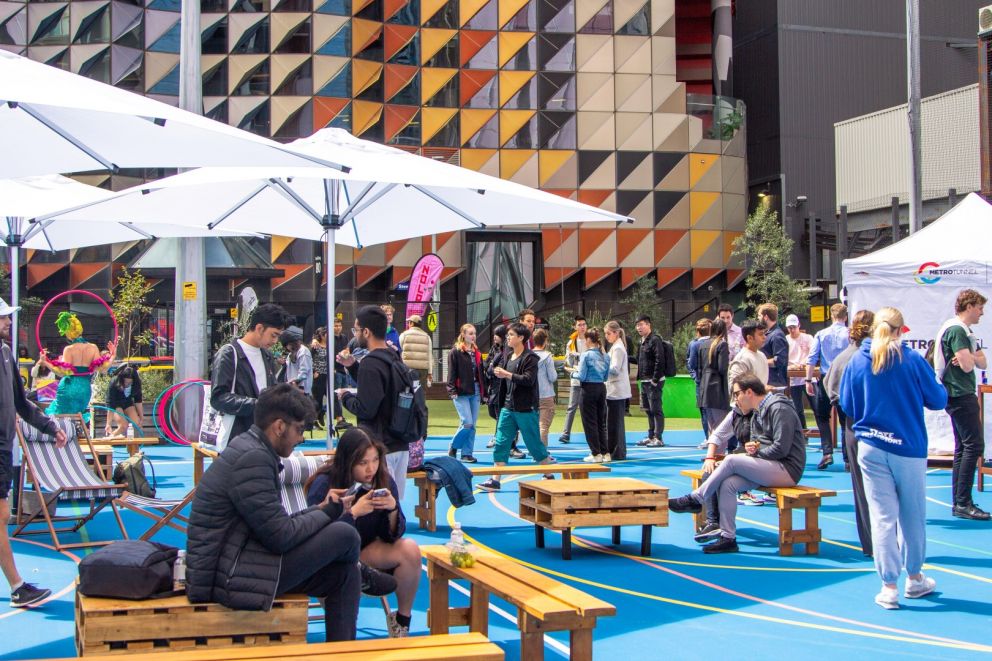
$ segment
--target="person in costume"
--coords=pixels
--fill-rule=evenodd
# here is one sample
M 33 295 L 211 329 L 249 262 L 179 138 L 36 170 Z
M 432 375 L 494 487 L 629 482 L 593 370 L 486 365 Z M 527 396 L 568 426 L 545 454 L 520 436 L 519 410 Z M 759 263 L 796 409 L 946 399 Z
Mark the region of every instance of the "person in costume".
M 106 351 L 101 352 L 97 345 L 82 338 L 83 326 L 74 313 L 61 312 L 56 320 L 56 326 L 60 334 L 70 342 L 59 359 L 50 359 L 44 350 L 39 361 L 61 377 L 54 400 L 45 412 L 49 415 L 81 413 L 86 414 L 90 403 L 92 376 L 109 368 L 116 352 L 116 343 L 108 342 Z

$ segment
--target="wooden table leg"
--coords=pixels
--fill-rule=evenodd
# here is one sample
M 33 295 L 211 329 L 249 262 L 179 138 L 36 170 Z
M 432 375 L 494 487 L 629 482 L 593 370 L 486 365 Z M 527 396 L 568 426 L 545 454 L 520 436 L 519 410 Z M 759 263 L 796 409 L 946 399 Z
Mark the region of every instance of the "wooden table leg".
M 449 630 L 449 574 L 428 559 L 429 595 L 429 604 L 428 619 L 431 635 L 438 635 L 447 634 Z
M 194 486 L 196 486 L 202 477 L 204 470 L 204 461 L 203 456 L 195 447 L 193 450 L 193 472 Z
M 562 531 L 562 560 L 571 560 L 571 528 L 567 528 Z M 528 658 L 525 656 L 521 658 Z
M 593 657 L 592 649 L 593 635 L 593 628 L 582 628 L 570 630 L 570 661 L 592 661 Z
M 470 631 L 480 633 L 488 637 L 488 627 L 489 591 L 472 581 L 470 591 L 469 622 Z
M 612 544 L 617 545 L 621 544 L 621 526 L 612 526 Z
M 642 525 L 641 556 L 651 556 L 652 534 L 652 525 Z
M 779 502 L 779 553 L 783 556 L 793 556 L 792 529 L 793 518 L 792 515 L 791 503 Z
M 420 528 L 431 532 L 435 532 L 437 528 L 436 519 L 436 507 L 437 485 L 425 477 L 415 478 L 415 485 L 418 489 L 418 504 L 415 509 L 415 515 L 417 516 Z
M 543 661 L 544 657 L 544 636 L 541 626 L 541 622 L 526 613 L 521 612 L 518 616 L 518 622 L 521 632 L 521 647 L 520 658 L 525 661 Z
M 535 525 L 535 532 L 536 544 L 537 548 L 545 548 L 545 537 L 544 528 L 536 523 Z

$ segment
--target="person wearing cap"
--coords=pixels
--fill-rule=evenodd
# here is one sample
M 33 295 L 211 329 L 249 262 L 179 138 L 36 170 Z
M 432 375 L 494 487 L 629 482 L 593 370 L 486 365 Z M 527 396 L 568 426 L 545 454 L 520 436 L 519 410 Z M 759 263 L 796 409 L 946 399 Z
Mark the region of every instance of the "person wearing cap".
M 423 328 L 423 320 L 420 315 L 414 314 L 407 317 L 406 322 L 406 329 L 399 337 L 400 354 L 404 363 L 410 368 L 417 371 L 421 382 L 430 385 L 432 381 L 433 349 L 431 336 Z
M 300 388 L 305 394 L 311 395 L 314 377 L 313 360 L 310 350 L 303 342 L 303 330 L 296 326 L 291 326 L 280 334 L 280 341 L 286 351 L 286 361 L 285 368 L 286 382 L 293 384 Z
M 847 325 L 848 313 L 846 305 L 838 303 L 830 307 L 832 325 L 815 333 L 813 345 L 806 362 L 806 374 L 805 379 L 807 394 L 814 398 L 814 414 L 821 441 L 822 457 L 817 470 L 826 470 L 833 462 L 834 443 L 833 438 L 833 430 L 830 422 L 831 412 L 830 400 L 823 386 L 823 381 L 834 359 L 848 347 L 850 343 Z M 820 367 L 820 379 L 813 378 L 813 368 Z M 841 427 L 844 423 L 842 413 L 838 410 Z
M 813 337 L 801 331 L 799 317 L 793 313 L 786 317 L 787 340 L 789 348 L 788 370 L 804 370 L 813 344 Z M 806 393 L 804 376 L 790 377 L 790 396 L 796 408 L 800 420 L 804 428 L 806 419 L 803 399 L 804 395 L 809 399 L 811 408 L 814 406 L 812 398 Z
M 68 436 L 55 423 L 26 398 L 21 378 L 9 346 L 12 330 L 12 314 L 19 311 L 20 307 L 12 307 L 0 298 L 0 381 L 7 383 L 7 387 L 0 387 L 0 567 L 10 586 L 11 593 L 10 602 L 11 607 L 23 607 L 38 603 L 50 595 L 51 591 L 25 582 L 17 570 L 8 534 L 10 511 L 8 498 L 14 475 L 13 451 L 16 440 L 15 416 L 20 416 L 23 421 L 42 432 L 55 437 L 57 448 L 64 448 Z

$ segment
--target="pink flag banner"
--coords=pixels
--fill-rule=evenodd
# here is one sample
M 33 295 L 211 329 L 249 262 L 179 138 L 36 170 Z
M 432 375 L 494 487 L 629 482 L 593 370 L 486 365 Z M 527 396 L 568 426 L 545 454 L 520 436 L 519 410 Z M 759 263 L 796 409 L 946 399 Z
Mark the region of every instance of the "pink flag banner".
M 433 296 L 434 290 L 441 276 L 444 265 L 440 257 L 432 252 L 421 257 L 412 270 L 408 292 L 408 300 L 406 310 L 406 316 L 417 315 L 423 316 Z

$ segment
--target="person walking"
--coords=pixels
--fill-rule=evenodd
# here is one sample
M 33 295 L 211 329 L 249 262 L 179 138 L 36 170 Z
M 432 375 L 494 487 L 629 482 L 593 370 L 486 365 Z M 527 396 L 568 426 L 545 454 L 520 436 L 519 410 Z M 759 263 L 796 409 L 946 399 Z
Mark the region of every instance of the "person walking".
M 539 328 L 534 331 L 533 338 L 534 351 L 539 359 L 538 369 L 539 391 L 539 424 L 541 441 L 547 448 L 549 439 L 549 430 L 555 414 L 555 394 L 557 386 L 557 372 L 555 367 L 553 354 L 545 349 L 549 338 L 547 331 Z
M 789 350 L 788 370 L 804 370 L 813 344 L 813 337 L 801 330 L 798 315 L 791 314 L 786 317 L 787 342 Z M 803 376 L 789 378 L 789 394 L 795 406 L 800 419 L 804 427 L 806 423 L 805 410 L 803 402 L 804 395 L 809 399 L 811 407 L 813 407 L 812 397 L 806 393 L 805 380 Z
M 722 320 L 718 319 L 712 323 L 709 340 L 698 348 L 702 365 L 702 373 L 700 387 L 700 404 L 706 409 L 709 428 L 714 429 L 720 424 L 730 411 L 730 387 L 728 382 L 729 354 L 727 343 L 727 328 Z
M 833 360 L 845 349 L 849 346 L 849 335 L 847 327 L 848 311 L 845 305 L 838 303 L 830 307 L 832 325 L 817 332 L 814 336 L 814 342 L 807 360 L 806 375 L 806 384 L 807 394 L 814 397 L 814 414 L 821 441 L 822 458 L 817 467 L 818 470 L 826 470 L 833 462 L 834 443 L 833 439 L 834 433 L 831 423 L 831 410 L 830 401 L 823 386 L 823 381 L 828 373 Z M 820 379 L 813 378 L 813 369 L 818 366 L 820 370 Z
M 631 396 L 630 376 L 626 337 L 624 330 L 616 320 L 610 320 L 604 327 L 605 340 L 610 344 L 608 374 L 606 383 L 607 427 L 607 436 L 604 460 L 626 460 L 625 407 Z
M 874 599 L 884 609 L 899 609 L 897 581 L 904 568 L 909 576 L 903 593 L 906 598 L 920 598 L 933 592 L 937 582 L 921 573 L 926 554 L 926 482 L 927 438 L 923 409 L 940 410 L 948 405 L 947 392 L 935 378 L 932 368 L 921 355 L 902 343 L 903 317 L 899 309 L 884 307 L 876 312 L 872 337 L 863 341 L 861 348 L 850 360 L 841 379 L 839 405 L 848 417 L 859 443 L 858 461 L 862 470 L 870 515 L 875 566 L 883 586 Z
M 457 339 L 448 355 L 448 378 L 446 389 L 459 417 L 460 427 L 452 439 L 448 451 L 449 456 L 456 457 L 461 451 L 461 460 L 466 463 L 477 463 L 474 453 L 474 446 L 480 405 L 488 395 L 488 381 L 481 354 L 476 346 L 476 327 L 471 324 L 464 324 L 461 328 Z
M 705 407 L 702 406 L 700 398 L 701 394 L 700 387 L 702 375 L 702 362 L 699 357 L 699 347 L 706 343 L 712 326 L 712 321 L 708 319 L 700 319 L 695 323 L 696 338 L 689 342 L 686 355 L 687 369 L 695 384 L 696 403 L 699 410 L 704 434 L 704 440 L 699 449 L 704 449 L 706 444 L 705 438 L 709 436 L 709 427 Z
M 788 375 L 788 359 L 789 347 L 784 333 L 778 325 L 778 307 L 772 303 L 764 303 L 758 307 L 757 311 L 759 320 L 766 328 L 765 341 L 760 350 L 767 357 L 769 368 L 768 385 L 780 390 L 787 389 L 789 384 Z
M 310 347 L 313 363 L 313 376 L 312 395 L 314 399 L 317 416 L 315 423 L 316 429 L 324 429 L 326 424 L 325 417 L 325 402 L 327 398 L 329 371 L 329 356 L 327 332 L 327 327 L 317 327 L 314 332 Z
M 588 329 L 586 317 L 577 314 L 574 318 L 574 332 L 570 335 L 566 346 L 564 371 L 570 376 L 569 402 L 567 406 L 563 432 L 559 437 L 559 443 L 566 444 L 570 442 L 570 435 L 576 413 L 579 409 L 582 392 L 581 385 L 576 376 L 577 368 L 580 357 L 585 348 L 585 333 Z
M 609 372 L 609 362 L 602 349 L 598 329 L 588 329 L 585 336 L 586 349 L 580 358 L 577 374 L 582 388 L 582 403 L 580 410 L 585 436 L 591 453 L 582 460 L 588 463 L 601 463 L 612 459 L 607 451 L 606 396 L 605 382 Z
M 724 322 L 727 328 L 727 335 L 729 358 L 733 359 L 737 353 L 745 344 L 742 332 L 742 328 L 734 323 L 734 310 L 732 306 L 726 303 L 718 305 L 718 319 Z

